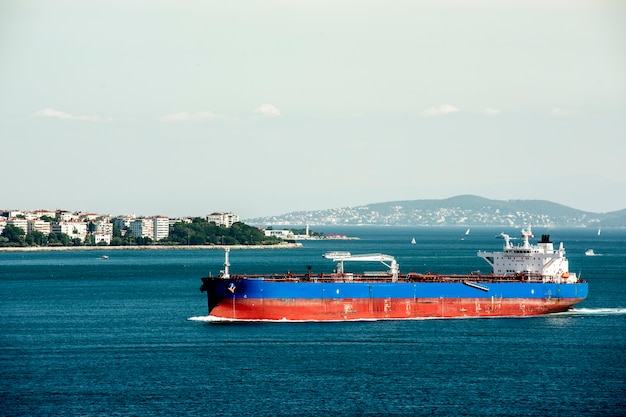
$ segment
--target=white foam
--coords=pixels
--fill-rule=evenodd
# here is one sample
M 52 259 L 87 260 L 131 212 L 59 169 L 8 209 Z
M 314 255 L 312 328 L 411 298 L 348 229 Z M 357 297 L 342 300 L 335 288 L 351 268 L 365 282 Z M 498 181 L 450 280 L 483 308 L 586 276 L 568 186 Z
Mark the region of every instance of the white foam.
M 572 309 L 566 313 L 572 314 L 581 315 L 622 315 L 626 314 L 626 308 L 598 308 L 594 309 L 588 308 L 582 308 L 578 309 Z
M 303 320 L 288 320 L 285 318 L 279 320 L 259 319 L 238 319 L 226 318 L 211 316 L 197 316 L 188 318 L 189 321 L 205 322 L 212 323 L 224 323 L 247 322 L 298 322 Z
M 323 323 L 330 322 L 343 322 L 350 321 L 352 322 L 365 321 L 398 320 L 396 319 L 366 319 L 344 320 L 339 319 L 333 320 L 307 320 L 303 319 L 297 320 L 284 317 L 280 319 L 240 319 L 224 318 L 212 316 L 197 316 L 188 318 L 187 320 L 200 322 L 221 323 L 239 323 L 237 322 L 246 323 L 257 322 L 280 323 L 296 323 L 319 322 Z
M 188 318 L 189 321 L 208 322 L 216 321 L 216 318 L 211 316 L 195 316 L 197 317 L 192 317 Z

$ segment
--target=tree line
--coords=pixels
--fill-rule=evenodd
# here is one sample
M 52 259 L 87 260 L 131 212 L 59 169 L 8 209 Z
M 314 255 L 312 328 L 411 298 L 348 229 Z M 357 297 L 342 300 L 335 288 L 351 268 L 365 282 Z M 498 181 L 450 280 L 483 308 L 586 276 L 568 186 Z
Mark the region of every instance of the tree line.
M 168 237 L 159 241 L 169 244 L 186 245 L 271 245 L 281 243 L 281 239 L 274 237 L 269 237 L 261 230 L 241 222 L 236 222 L 232 226 L 228 227 L 221 225 L 217 225 L 213 222 L 209 222 L 202 218 L 193 218 L 191 223 L 177 222 L 170 229 Z

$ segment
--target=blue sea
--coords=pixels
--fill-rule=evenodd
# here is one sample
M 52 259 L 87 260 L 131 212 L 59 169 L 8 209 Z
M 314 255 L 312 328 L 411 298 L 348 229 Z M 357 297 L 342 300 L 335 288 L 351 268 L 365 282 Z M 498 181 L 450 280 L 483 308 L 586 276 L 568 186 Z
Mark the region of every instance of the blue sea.
M 165 416 L 188 415 L 217 416 L 461 416 L 626 416 L 626 230 L 578 228 L 534 228 L 536 237 L 549 232 L 554 243 L 564 242 L 571 268 L 589 282 L 589 298 L 570 312 L 541 317 L 497 319 L 456 319 L 331 323 L 253 323 L 215 324 L 207 320 L 206 294 L 199 292 L 202 276 L 219 274 L 225 256 L 222 250 L 112 250 L 49 252 L 0 252 L 0 416 Z M 320 256 L 331 249 L 361 253 L 381 252 L 395 256 L 402 271 L 461 273 L 489 268 L 475 253 L 479 250 L 499 250 L 504 242 L 495 238 L 501 231 L 518 237 L 519 228 L 473 228 L 468 236 L 463 228 L 319 227 L 319 231 L 357 236 L 360 240 L 304 242 L 300 249 L 231 250 L 231 272 L 281 272 L 332 271 L 334 264 Z M 584 256 L 586 249 L 593 249 L 598 256 Z

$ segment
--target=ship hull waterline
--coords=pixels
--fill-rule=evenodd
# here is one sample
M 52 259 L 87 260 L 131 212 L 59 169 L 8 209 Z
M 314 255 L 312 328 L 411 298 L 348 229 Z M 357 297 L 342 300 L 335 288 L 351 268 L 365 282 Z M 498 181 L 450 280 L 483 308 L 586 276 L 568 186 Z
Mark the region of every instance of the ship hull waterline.
M 542 315 L 567 311 L 574 305 L 583 301 L 587 295 L 587 284 L 499 283 L 486 283 L 474 287 L 458 283 L 433 284 L 429 283 L 378 284 L 348 283 L 287 283 L 265 282 L 261 280 L 228 280 L 204 278 L 203 291 L 207 291 L 209 316 L 219 321 L 346 321 L 481 317 L 522 317 Z

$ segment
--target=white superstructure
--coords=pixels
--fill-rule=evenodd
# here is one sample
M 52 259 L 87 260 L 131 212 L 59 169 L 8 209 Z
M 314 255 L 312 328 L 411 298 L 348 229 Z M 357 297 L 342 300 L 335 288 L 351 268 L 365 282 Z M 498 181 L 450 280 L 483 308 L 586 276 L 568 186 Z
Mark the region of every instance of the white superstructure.
M 514 246 L 509 235 L 503 233 L 499 236 L 505 240 L 503 252 L 493 252 L 479 251 L 477 255 L 485 260 L 492 266 L 494 275 L 513 276 L 521 276 L 534 279 L 540 279 L 545 282 L 566 282 L 570 283 L 578 281 L 576 274 L 569 272 L 569 265 L 562 242 L 556 250 L 548 235 L 543 235 L 540 241 L 534 245 L 529 243 L 529 238 L 533 236 L 529 226 L 528 230 L 522 230 L 522 243 Z

